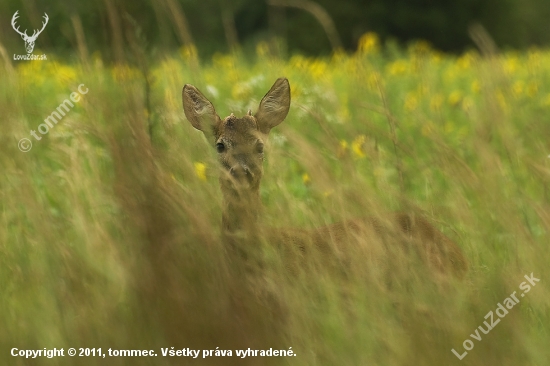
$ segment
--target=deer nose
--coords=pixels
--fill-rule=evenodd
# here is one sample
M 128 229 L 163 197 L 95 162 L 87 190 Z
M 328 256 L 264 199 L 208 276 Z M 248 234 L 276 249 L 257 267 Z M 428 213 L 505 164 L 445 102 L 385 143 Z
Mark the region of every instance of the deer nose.
M 237 164 L 230 168 L 230 173 L 232 177 L 238 180 L 245 180 L 243 179 L 251 180 L 253 176 L 253 175 L 249 167 L 243 164 Z

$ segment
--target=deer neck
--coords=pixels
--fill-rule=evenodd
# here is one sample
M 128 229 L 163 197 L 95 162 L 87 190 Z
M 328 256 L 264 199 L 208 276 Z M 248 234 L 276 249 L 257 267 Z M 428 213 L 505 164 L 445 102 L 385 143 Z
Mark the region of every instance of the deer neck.
M 223 204 L 222 223 L 224 233 L 235 234 L 240 232 L 248 235 L 257 233 L 261 210 L 261 203 L 259 190 L 259 186 L 237 191 L 231 187 L 226 186 L 221 182 L 221 187 L 223 199 Z

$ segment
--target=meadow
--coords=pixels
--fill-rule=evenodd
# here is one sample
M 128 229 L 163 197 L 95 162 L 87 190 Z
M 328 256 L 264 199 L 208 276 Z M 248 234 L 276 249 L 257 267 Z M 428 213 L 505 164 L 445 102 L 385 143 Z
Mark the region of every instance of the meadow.
M 48 61 L 20 62 L 0 68 L 0 110 L 2 114 L 0 229 L 0 363 L 7 365 L 121 365 L 125 364 L 284 365 L 548 365 L 550 361 L 550 254 L 548 248 L 550 224 L 550 51 L 539 49 L 483 55 L 473 50 L 458 56 L 440 53 L 421 41 L 405 49 L 381 44 L 375 34 L 366 34 L 354 54 L 336 53 L 329 57 L 315 59 L 294 55 L 285 60 L 272 56 L 266 44 L 258 44 L 254 58 L 236 54 L 217 54 L 210 60 L 198 60 L 194 49 L 187 48 L 153 63 L 106 65 L 98 54 L 86 62 L 66 62 L 48 54 Z M 449 278 L 442 284 L 432 279 L 421 266 L 391 266 L 389 272 L 363 265 L 369 262 L 357 255 L 345 281 L 316 265 L 290 277 L 275 259 L 261 282 L 277 296 L 281 309 L 273 312 L 233 270 L 220 239 L 221 196 L 214 150 L 186 120 L 181 106 L 181 89 L 186 82 L 197 86 L 214 104 L 221 117 L 255 111 L 262 96 L 279 76 L 289 78 L 293 98 L 288 118 L 270 134 L 261 193 L 267 222 L 274 226 L 313 227 L 349 218 L 405 209 L 420 212 L 462 248 L 470 267 L 464 280 Z M 12 349 L 97 348 L 119 350 L 155 350 L 157 357 L 71 357 L 27 359 L 9 355 Z M 479 332 L 480 341 L 469 336 L 512 294 L 531 273 L 539 280 L 487 334 Z M 31 135 L 82 83 L 89 90 L 60 121 L 37 139 Z M 233 357 L 161 357 L 161 348 L 233 351 Z M 290 349 L 296 357 L 236 357 L 236 350 Z M 21 152 L 17 142 L 26 137 L 33 143 L 31 151 Z M 266 258 L 278 258 L 273 249 L 264 245 Z

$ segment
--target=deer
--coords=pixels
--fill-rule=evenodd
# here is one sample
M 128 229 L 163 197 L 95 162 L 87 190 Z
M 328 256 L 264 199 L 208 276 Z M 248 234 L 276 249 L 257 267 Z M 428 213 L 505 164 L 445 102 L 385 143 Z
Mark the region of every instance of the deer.
M 253 116 L 250 109 L 243 117 L 236 117 L 233 113 L 221 120 L 213 105 L 194 85 L 186 84 L 182 89 L 182 99 L 184 114 L 192 126 L 203 133 L 216 152 L 219 165 L 219 182 L 222 194 L 222 240 L 232 252 L 245 259 L 254 256 L 258 240 L 265 240 L 268 244 L 284 251 L 286 257 L 297 256 L 307 261 L 307 253 L 316 252 L 323 256 L 339 258 L 340 262 L 345 264 L 349 259 L 350 247 L 358 243 L 378 245 L 385 236 L 405 244 L 397 245 L 407 250 L 412 248 L 429 268 L 445 276 L 449 273 L 459 278 L 463 277 L 467 270 L 467 262 L 459 246 L 421 216 L 404 212 L 391 213 L 387 218 L 370 217 L 353 219 L 311 229 L 297 228 L 272 228 L 261 223 L 262 204 L 260 198 L 260 184 L 263 174 L 264 146 L 271 130 L 283 122 L 289 113 L 291 98 L 289 80 L 283 77 L 277 80 L 261 100 L 257 111 Z M 389 231 L 397 231 L 398 235 L 386 235 Z
M 23 32 L 19 31 L 19 26 L 16 26 L 16 21 L 19 16 L 17 10 L 12 17 L 11 24 L 14 30 L 19 34 L 20 34 L 25 43 L 26 50 L 29 54 L 33 52 L 35 46 L 35 42 L 38 36 L 45 28 L 47 24 L 49 19 L 47 14 L 45 12 L 44 16 L 44 21 L 40 30 L 34 30 L 32 35 L 30 36 L 27 35 L 27 29 Z

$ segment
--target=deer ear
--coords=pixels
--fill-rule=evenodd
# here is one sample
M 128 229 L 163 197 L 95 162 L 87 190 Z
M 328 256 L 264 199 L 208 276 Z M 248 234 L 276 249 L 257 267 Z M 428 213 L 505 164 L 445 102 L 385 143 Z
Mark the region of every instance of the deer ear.
M 270 129 L 280 124 L 284 120 L 288 113 L 291 99 L 289 81 L 285 78 L 279 78 L 263 98 L 260 103 L 258 111 L 255 115 L 262 133 L 269 133 Z
M 192 125 L 192 126 L 208 135 L 213 134 L 215 135 L 219 127 L 220 119 L 216 113 L 213 105 L 199 90 L 190 84 L 186 84 L 183 88 L 182 93 L 182 100 L 184 112 L 186 117 Z

